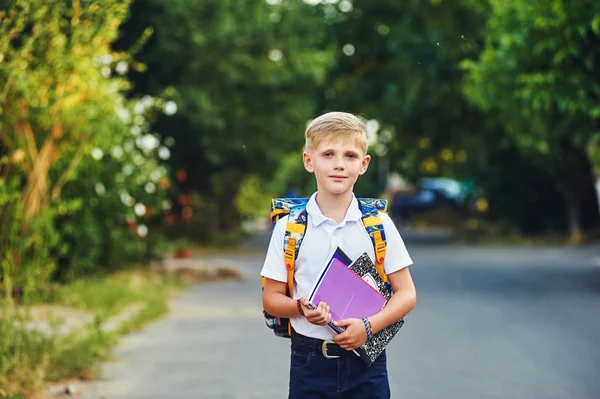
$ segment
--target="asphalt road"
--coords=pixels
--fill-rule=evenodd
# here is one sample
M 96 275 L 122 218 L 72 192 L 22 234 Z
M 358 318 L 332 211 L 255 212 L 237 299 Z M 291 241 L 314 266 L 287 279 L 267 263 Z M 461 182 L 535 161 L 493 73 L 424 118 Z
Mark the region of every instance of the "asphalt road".
M 600 399 L 600 268 L 597 256 L 600 248 L 569 249 L 563 248 L 492 248 L 434 245 L 406 242 L 415 263 L 411 268 L 417 289 L 417 305 L 399 334 L 388 348 L 389 370 L 393 398 L 418 399 L 510 399 Z M 83 399 L 187 398 L 287 398 L 289 341 L 275 336 L 264 326 L 261 313 L 259 272 L 263 254 L 261 250 L 244 254 L 227 256 L 239 266 L 245 276 L 244 281 L 195 286 L 173 301 L 171 315 L 125 338 L 115 351 L 115 361 L 104 365 L 101 380 L 84 387 Z

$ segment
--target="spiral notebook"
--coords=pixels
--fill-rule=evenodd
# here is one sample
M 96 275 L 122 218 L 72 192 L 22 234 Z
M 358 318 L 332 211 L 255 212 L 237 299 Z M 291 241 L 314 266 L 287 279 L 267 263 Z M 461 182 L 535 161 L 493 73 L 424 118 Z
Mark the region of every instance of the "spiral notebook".
M 391 341 L 396 335 L 404 323 L 404 318 L 383 329 L 366 341 L 366 343 L 357 350 L 363 361 L 369 366 L 375 361 Z M 349 265 L 349 269 L 356 273 L 364 280 L 374 285 L 381 294 L 388 300 L 390 299 L 393 294 L 390 284 L 383 281 L 369 255 L 365 251 Z
M 370 258 L 366 252 L 351 262 L 344 252 L 338 248 L 330 258 L 313 287 L 309 299 L 312 309 L 322 300 L 329 305 L 333 320 L 368 317 L 378 313 L 385 305 L 392 294 L 391 286 L 383 281 Z M 375 361 L 403 325 L 404 320 L 400 320 L 377 333 L 362 346 L 354 351 L 369 366 Z M 341 333 L 345 330 L 329 322 L 328 326 L 336 333 Z

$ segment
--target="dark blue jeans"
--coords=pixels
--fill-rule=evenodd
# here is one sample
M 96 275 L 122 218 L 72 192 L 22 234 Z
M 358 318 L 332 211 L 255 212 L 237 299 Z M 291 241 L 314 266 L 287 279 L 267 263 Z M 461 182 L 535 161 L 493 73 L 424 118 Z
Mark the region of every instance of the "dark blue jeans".
M 346 356 L 336 359 L 326 359 L 321 352 L 310 352 L 306 350 L 299 350 L 292 345 L 291 353 L 289 399 L 389 399 L 391 396 L 388 378 L 386 356 L 385 350 L 371 367 L 367 367 L 358 356 L 346 357 Z

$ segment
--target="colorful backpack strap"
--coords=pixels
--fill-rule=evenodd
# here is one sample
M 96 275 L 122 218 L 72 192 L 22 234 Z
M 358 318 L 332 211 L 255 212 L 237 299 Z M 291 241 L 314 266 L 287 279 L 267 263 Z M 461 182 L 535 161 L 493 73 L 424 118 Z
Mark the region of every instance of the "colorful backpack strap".
M 295 261 L 298 255 L 300 246 L 305 234 L 307 222 L 307 218 L 306 203 L 295 205 L 290 211 L 284 239 L 284 258 L 286 267 L 288 271 L 288 285 L 289 297 L 293 298 L 294 275 L 295 267 Z M 288 332 L 291 336 L 291 324 L 288 324 Z
M 306 227 L 307 219 L 306 205 L 309 200 L 306 198 L 274 198 L 272 201 L 271 212 L 271 216 L 274 226 L 279 219 L 285 215 L 289 214 L 284 240 L 284 254 L 285 264 L 288 271 L 288 284 L 289 296 L 293 298 L 293 288 L 294 266 L 305 231 Z
M 379 212 L 387 213 L 387 201 L 382 199 L 359 198 L 358 200 L 362 215 L 362 220 L 366 230 L 371 238 L 375 252 L 376 269 L 385 283 L 390 283 L 384 268 L 384 264 L 386 253 L 386 239 L 385 232 Z
M 291 262 L 286 261 L 286 265 L 290 264 L 292 268 L 288 268 L 288 273 L 287 280 L 289 295 L 293 296 L 294 267 L 295 261 L 304 233 L 303 225 L 306 226 L 306 212 L 302 212 L 308 202 L 309 198 L 274 198 L 271 202 L 271 217 L 273 229 L 281 218 L 292 213 L 288 220 L 293 224 L 286 225 L 286 230 L 284 242 L 284 258 L 290 257 Z M 276 336 L 285 337 L 289 338 L 291 334 L 291 327 L 288 318 L 282 318 L 270 315 L 263 308 L 263 313 L 265 322 L 269 328 L 273 329 Z M 265 279 L 263 276 L 262 281 L 262 289 L 264 290 Z M 301 218 L 304 213 L 304 219 Z M 293 213 L 291 211 L 296 208 Z
M 307 198 L 273 198 L 271 201 L 271 213 L 272 227 L 274 228 L 278 220 L 286 215 L 288 215 L 293 207 L 300 205 L 306 206 L 309 199 Z

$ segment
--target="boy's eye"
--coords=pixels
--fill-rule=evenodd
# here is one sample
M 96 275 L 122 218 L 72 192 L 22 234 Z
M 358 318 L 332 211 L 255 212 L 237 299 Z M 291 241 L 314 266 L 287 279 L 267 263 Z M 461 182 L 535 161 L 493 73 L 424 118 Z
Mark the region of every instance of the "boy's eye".
M 356 154 L 347 154 L 347 157 L 353 159 L 357 157 Z
M 325 157 L 329 157 L 333 155 L 331 152 L 327 152 L 323 154 Z

